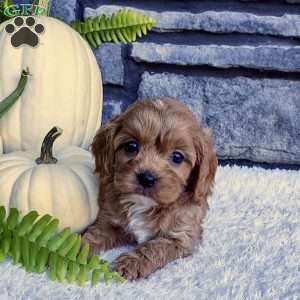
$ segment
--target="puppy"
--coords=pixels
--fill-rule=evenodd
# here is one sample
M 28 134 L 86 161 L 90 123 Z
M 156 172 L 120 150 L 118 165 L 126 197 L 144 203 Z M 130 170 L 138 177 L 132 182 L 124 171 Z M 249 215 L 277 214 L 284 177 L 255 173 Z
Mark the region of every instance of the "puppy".
M 207 199 L 211 192 L 217 165 L 217 159 L 208 130 L 200 128 L 195 117 L 189 109 L 177 100 L 171 99 L 151 99 L 137 101 L 129 107 L 127 111 L 114 118 L 105 126 L 99 129 L 92 143 L 92 152 L 95 158 L 96 170 L 100 177 L 99 204 L 99 211 L 95 223 L 91 225 L 83 235 L 83 240 L 89 243 L 93 253 L 130 243 L 137 243 L 136 248 L 118 257 L 113 263 L 114 269 L 127 279 L 132 280 L 143 278 L 177 258 L 190 255 L 201 238 L 202 231 L 201 224 L 208 208 Z

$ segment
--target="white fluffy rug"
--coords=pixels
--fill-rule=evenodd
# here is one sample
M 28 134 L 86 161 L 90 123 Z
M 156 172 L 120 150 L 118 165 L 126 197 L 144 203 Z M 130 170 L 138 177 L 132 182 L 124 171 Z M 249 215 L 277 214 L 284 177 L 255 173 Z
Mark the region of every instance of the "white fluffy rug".
M 214 193 L 210 200 L 210 209 L 204 225 L 204 239 L 202 245 L 193 256 L 173 262 L 163 269 L 158 271 L 147 279 L 136 282 L 119 285 L 113 283 L 107 286 L 101 283 L 93 288 L 88 283 L 85 288 L 50 281 L 46 274 L 30 274 L 6 261 L 0 265 L 0 300 L 27 299 L 106 299 L 134 300 L 145 299 L 165 300 L 220 299 L 237 300 L 248 299 L 300 299 L 300 171 L 264 170 L 259 168 L 233 167 L 219 167 L 217 175 Z M 102 256 L 110 261 L 127 248 L 123 248 L 107 252 Z

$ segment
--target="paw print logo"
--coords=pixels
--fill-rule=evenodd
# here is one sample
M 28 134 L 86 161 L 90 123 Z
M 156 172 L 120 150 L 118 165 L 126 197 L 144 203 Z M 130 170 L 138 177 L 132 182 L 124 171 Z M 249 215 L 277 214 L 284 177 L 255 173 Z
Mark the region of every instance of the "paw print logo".
M 39 37 L 37 37 L 45 31 L 44 25 L 40 24 L 36 24 L 36 21 L 34 17 L 30 16 L 26 18 L 24 18 L 19 16 L 15 18 L 14 19 L 13 24 L 8 24 L 5 28 L 6 32 L 12 35 L 11 38 L 11 43 L 13 47 L 18 47 L 24 44 L 32 47 L 36 47 L 37 46 L 39 42 Z

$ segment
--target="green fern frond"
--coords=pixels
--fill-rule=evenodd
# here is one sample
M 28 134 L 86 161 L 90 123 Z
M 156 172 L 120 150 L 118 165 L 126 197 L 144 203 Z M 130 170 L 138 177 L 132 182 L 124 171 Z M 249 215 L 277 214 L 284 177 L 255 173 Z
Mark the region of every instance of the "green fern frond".
M 48 274 L 51 280 L 57 280 L 61 282 L 77 283 L 82 286 L 87 280 L 91 280 L 93 286 L 97 283 L 101 276 L 106 283 L 109 279 L 113 279 L 118 282 L 122 282 L 125 280 L 116 272 L 112 272 L 109 268 L 108 262 L 99 258 L 98 256 L 89 256 L 89 244 L 82 244 L 80 235 L 73 233 L 70 228 L 66 228 L 60 232 L 57 231 L 58 224 L 58 220 L 49 215 L 45 215 L 40 218 L 36 211 L 32 211 L 23 217 L 21 217 L 19 211 L 15 208 L 11 208 L 7 218 L 5 207 L 1 206 L 0 209 L 0 263 L 8 256 L 12 258 L 14 264 L 21 264 L 29 272 L 35 272 L 40 273 L 48 269 Z
M 5 21 L 11 18 L 11 17 L 6 16 L 4 13 L 5 9 L 10 6 L 15 4 L 14 3 L 12 0 L 0 0 L 0 24 Z
M 121 43 L 127 43 L 134 42 L 137 38 L 147 34 L 147 32 L 155 25 L 155 20 L 138 12 L 132 10 L 122 9 L 115 13 L 110 17 L 103 15 L 92 18 L 88 18 L 83 22 L 77 21 L 73 21 L 70 23 L 71 27 L 80 33 L 89 43 L 94 49 L 103 43 L 108 42 Z

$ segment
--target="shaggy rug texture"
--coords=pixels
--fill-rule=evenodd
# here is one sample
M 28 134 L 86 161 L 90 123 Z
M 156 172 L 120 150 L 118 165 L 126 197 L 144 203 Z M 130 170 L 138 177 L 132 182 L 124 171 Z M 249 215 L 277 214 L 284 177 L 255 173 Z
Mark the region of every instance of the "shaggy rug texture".
M 204 233 L 203 242 L 194 255 L 171 263 L 144 280 L 119 284 L 112 283 L 107 286 L 101 282 L 93 288 L 88 283 L 84 288 L 50 281 L 46 274 L 28 274 L 22 268 L 15 266 L 8 260 L 0 264 L 0 300 L 27 299 L 106 299 L 136 300 L 143 299 L 167 300 L 218 299 L 273 299 L 300 299 L 300 171 L 272 170 L 265 170 L 260 168 L 232 167 L 218 167 L 214 192 L 210 199 L 210 209 L 204 224 Z M 123 247 L 101 254 L 102 257 L 111 261 L 122 252 L 126 251 L 130 248 Z

